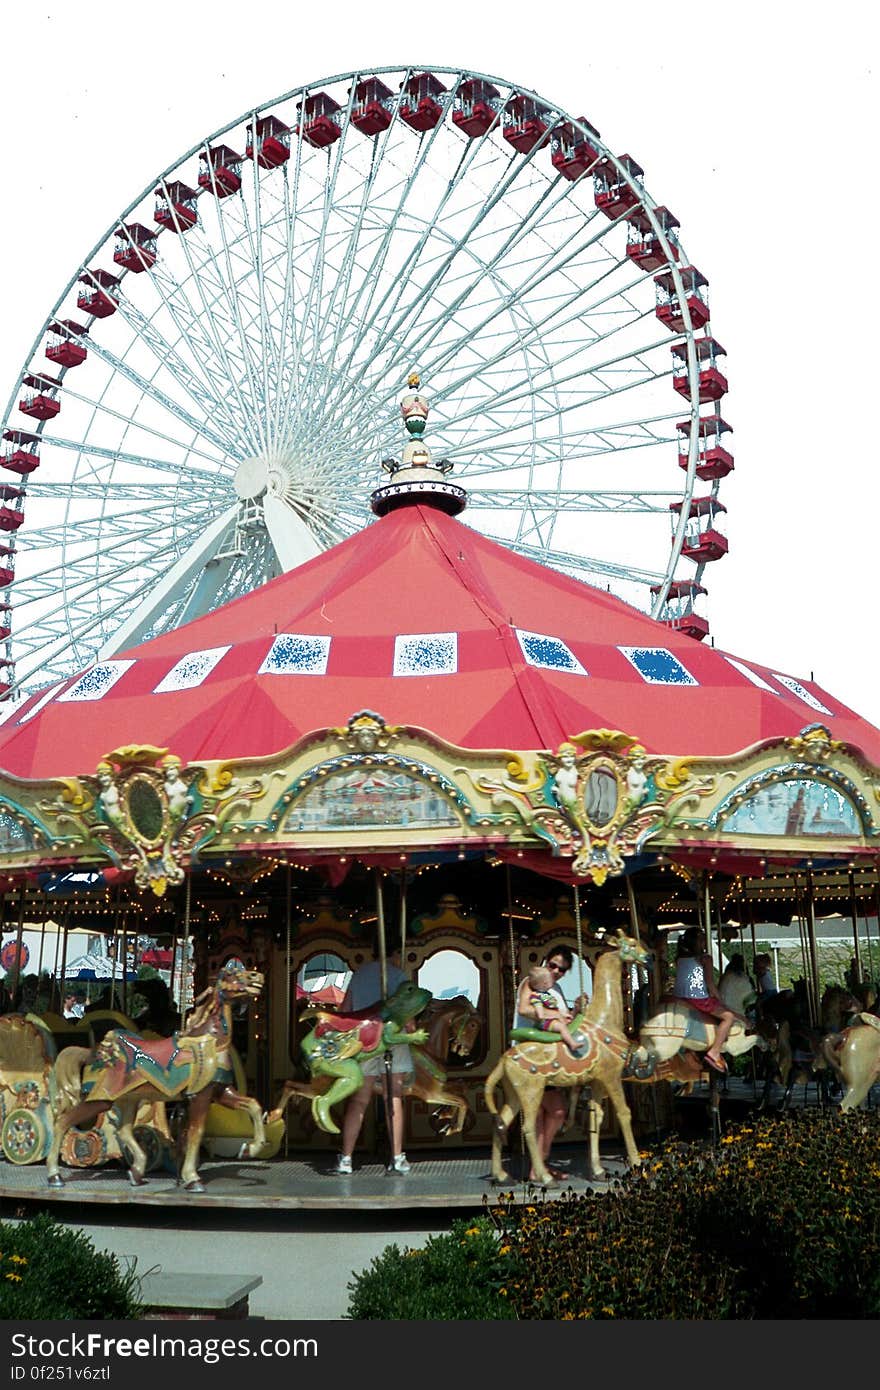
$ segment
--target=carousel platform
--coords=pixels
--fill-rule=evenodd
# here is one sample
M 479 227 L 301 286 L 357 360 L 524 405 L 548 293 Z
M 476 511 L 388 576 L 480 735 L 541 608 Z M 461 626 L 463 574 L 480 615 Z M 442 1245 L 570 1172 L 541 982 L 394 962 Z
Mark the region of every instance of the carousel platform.
M 353 1175 L 340 1177 L 332 1172 L 335 1154 L 325 1153 L 261 1161 L 206 1160 L 199 1166 L 205 1192 L 186 1193 L 169 1172 L 151 1173 L 145 1186 L 133 1189 L 120 1165 L 62 1170 L 66 1180 L 61 1190 L 47 1187 L 44 1164 L 22 1165 L 0 1164 L 0 1205 L 7 1209 L 29 1203 L 138 1208 L 149 1206 L 250 1211 L 323 1209 L 410 1210 L 438 1208 L 475 1209 L 500 1191 L 492 1184 L 489 1148 L 470 1151 L 409 1153 L 412 1170 L 405 1177 L 386 1173 L 384 1162 L 373 1156 L 355 1157 Z M 585 1146 L 582 1140 L 576 1144 L 554 1146 L 553 1160 L 567 1174 L 553 1190 L 598 1191 L 625 1170 L 622 1150 L 603 1144 L 602 1157 L 608 1176 L 599 1183 L 587 1180 Z M 508 1190 L 541 1190 L 521 1180 L 527 1170 L 519 1154 L 511 1154 L 507 1166 L 512 1178 Z
M 335 1151 L 292 1154 L 268 1160 L 204 1159 L 199 1166 L 205 1192 L 185 1193 L 169 1170 L 152 1172 L 143 1188 L 132 1188 L 122 1167 L 115 1163 L 96 1168 L 62 1169 L 66 1181 L 61 1189 L 48 1188 L 44 1163 L 18 1166 L 0 1161 L 0 1207 L 8 1214 L 28 1203 L 127 1208 L 157 1207 L 252 1212 L 310 1210 L 412 1211 L 449 1208 L 476 1209 L 500 1191 L 492 1182 L 489 1146 L 470 1149 L 410 1150 L 411 1172 L 405 1176 L 387 1173 L 382 1155 L 356 1154 L 351 1177 L 334 1173 Z M 627 1168 L 620 1140 L 603 1137 L 600 1150 L 607 1177 L 597 1182 L 586 1177 L 586 1139 L 582 1136 L 554 1144 L 552 1160 L 564 1174 L 551 1191 L 601 1191 Z M 709 1087 L 699 1084 L 690 1097 L 677 1097 L 675 1131 L 682 1136 L 701 1140 L 710 1136 Z M 719 1094 L 722 1126 L 739 1122 L 754 1114 L 761 1089 L 751 1081 L 731 1077 Z M 522 1196 L 542 1190 L 527 1181 L 528 1167 L 515 1134 L 504 1158 L 512 1180 L 506 1188 Z M 793 1110 L 822 1104 L 815 1083 L 796 1086 L 788 1103 Z M 649 1150 L 667 1136 L 643 1131 L 636 1141 Z M 768 1111 L 777 1111 L 784 1095 L 780 1085 L 772 1086 Z M 880 1106 L 880 1085 L 874 1086 L 867 1099 L 868 1108 Z

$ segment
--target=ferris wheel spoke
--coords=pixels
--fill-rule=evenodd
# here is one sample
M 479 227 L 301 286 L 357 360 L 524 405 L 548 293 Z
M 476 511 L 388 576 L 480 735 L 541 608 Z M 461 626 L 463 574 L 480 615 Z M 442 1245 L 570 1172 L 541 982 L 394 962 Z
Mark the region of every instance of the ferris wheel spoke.
M 470 488 L 468 492 L 468 507 L 475 511 L 480 509 L 531 508 L 556 512 L 561 506 L 566 514 L 577 512 L 590 513 L 631 513 L 656 512 L 668 517 L 670 501 L 678 499 L 679 494 L 671 492 L 609 492 L 573 491 L 562 489 L 543 492 L 539 489 L 505 489 L 489 490 Z
M 170 506 L 181 498 L 181 490 L 179 484 L 167 483 L 101 482 L 71 481 L 43 482 L 30 480 L 28 487 L 28 496 L 32 498 L 50 498 L 54 500 L 106 498 L 111 501 L 151 501 L 160 502 L 164 499 L 166 505 Z
M 641 356 L 651 349 L 644 345 L 637 355 L 626 353 L 603 360 L 587 369 L 574 367 L 570 372 L 556 379 L 555 389 L 588 379 L 592 384 L 588 390 L 581 389 L 576 399 L 555 411 L 537 416 L 540 420 L 586 407 L 644 385 L 671 375 L 671 367 L 656 372 L 641 363 Z M 500 394 L 494 406 L 494 410 L 503 410 L 515 405 L 528 402 L 535 389 L 531 384 L 520 384 Z M 456 421 L 460 425 L 484 413 L 477 404 L 456 413 Z M 617 385 L 610 385 L 599 373 L 611 374 L 614 370 L 624 371 L 634 378 Z
M 402 222 L 412 202 L 411 194 L 418 189 L 419 176 L 429 165 L 429 159 L 444 126 L 442 121 L 420 137 L 418 152 L 407 177 L 402 177 L 396 182 L 397 196 L 370 265 L 366 268 L 357 298 L 350 308 L 351 319 L 365 324 L 366 330 L 394 311 L 405 286 L 430 239 L 432 227 L 445 210 L 460 183 L 462 175 L 475 155 L 473 144 L 463 153 L 430 219 L 419 217 L 423 228 L 421 235 L 394 273 L 378 304 L 373 302 L 381 282 L 381 277 Z M 344 381 L 350 377 L 352 363 L 359 347 L 356 337 L 348 356 L 342 364 L 340 375 Z M 400 87 L 394 110 L 394 119 L 387 133 L 396 127 L 405 84 L 413 74 L 408 70 Z M 452 101 L 460 81 L 458 77 L 450 95 Z M 374 345 L 370 348 L 373 356 L 378 356 L 378 348 Z M 361 304 L 361 296 L 366 290 L 368 298 Z
M 331 171 L 325 183 L 321 222 L 315 252 L 315 264 L 304 313 L 304 320 L 307 326 L 311 316 L 314 320 L 313 338 L 318 345 L 326 335 L 322 329 L 331 322 L 337 287 L 345 272 L 345 262 L 333 278 L 329 302 L 324 304 L 324 274 L 331 212 L 335 211 L 334 203 L 338 179 L 342 168 L 345 139 L 341 138 L 335 146 L 328 149 Z M 319 358 L 319 352 L 315 351 L 305 374 L 302 390 L 306 395 L 313 385 L 315 368 Z M 347 106 L 339 122 L 347 133 L 356 84 L 352 83 L 349 90 Z M 336 340 L 335 333 L 330 340 L 330 352 L 321 360 L 332 360 Z M 298 144 L 304 143 L 301 129 Z
M 126 565 L 130 566 L 134 557 L 140 564 L 149 563 L 156 548 L 154 537 L 162 532 L 162 521 L 167 519 L 160 515 L 155 522 L 133 519 L 131 531 L 121 531 L 118 537 L 111 539 L 101 535 L 100 529 L 96 529 L 95 534 L 78 536 L 75 542 L 71 541 L 69 530 L 45 528 L 48 550 L 57 551 L 63 541 L 67 541 L 68 549 L 61 584 L 68 584 L 72 574 L 84 567 L 91 573 L 96 564 L 121 551 L 127 552 Z M 58 563 L 54 561 L 44 569 L 27 573 L 16 579 L 16 614 L 28 605 L 54 593 L 58 587 Z M 175 521 L 176 534 L 158 553 L 167 554 L 185 543 L 186 533 L 199 534 L 209 513 L 202 515 L 195 514 L 184 527 L 184 517 L 177 517 Z M 149 558 L 145 558 L 145 552 L 152 539 L 153 545 Z M 137 548 L 135 557 L 130 554 L 133 543 Z M 43 546 L 33 548 L 38 552 Z
M 551 333 L 560 334 L 574 324 L 582 324 L 585 316 L 594 317 L 600 313 L 604 305 L 622 299 L 627 304 L 625 296 L 631 284 L 620 291 L 612 291 L 598 300 L 584 302 L 584 296 L 612 277 L 618 267 L 610 261 L 602 274 L 593 278 L 588 284 L 577 286 L 548 308 L 541 317 L 534 318 L 528 310 L 524 295 L 517 290 L 509 291 L 477 324 L 474 331 L 482 336 L 490 336 L 490 329 L 502 316 L 517 312 L 522 315 L 527 326 L 519 336 L 519 347 L 526 349 L 538 344 L 547 352 L 547 338 Z M 504 361 L 510 347 L 509 330 L 497 335 L 498 345 L 493 355 L 453 380 L 445 390 L 451 396 L 459 391 L 486 367 L 496 366 Z M 593 345 L 628 326 L 640 312 L 633 309 L 625 324 L 616 323 L 603 333 L 591 323 L 590 335 L 581 340 L 581 347 Z M 427 368 L 431 373 L 440 373 L 457 355 L 454 344 L 448 344 L 439 355 L 431 359 Z M 538 290 L 549 277 L 549 272 L 531 288 Z M 561 318 L 569 308 L 571 313 Z
M 495 185 L 487 197 L 474 201 L 475 214 L 463 232 L 456 239 L 449 238 L 449 243 L 432 274 L 413 299 L 407 303 L 396 318 L 386 315 L 378 345 L 379 352 L 389 342 L 399 339 L 403 335 L 404 323 L 416 324 L 423 305 L 431 300 L 464 248 L 473 241 L 481 227 L 519 176 L 523 168 L 531 164 L 535 154 L 534 150 L 528 154 L 514 154 L 501 170 Z M 526 228 L 544 200 L 552 196 L 552 184 L 542 184 L 535 204 L 523 220 Z M 429 341 L 435 322 L 419 326 L 423 331 L 413 347 L 417 354 L 424 340 Z M 516 229 L 510 239 L 511 245 L 520 233 Z M 503 247 L 498 253 L 499 258 L 506 254 Z M 455 312 L 456 304 L 454 300 L 450 311 Z M 478 280 L 483 273 L 480 269 L 477 273 Z M 481 263 L 484 258 L 476 256 Z
M 218 551 L 234 526 L 239 509 L 237 503 L 225 510 L 175 562 L 167 571 L 158 583 L 154 583 L 142 599 L 99 650 L 98 659 L 106 659 L 142 639 L 151 629 L 159 615 L 172 605 L 178 603 L 192 584 L 195 576 L 201 572 Z
M 168 472 L 179 478 L 184 464 L 164 460 L 156 456 L 100 446 L 96 442 L 71 439 L 55 434 L 47 441 L 52 447 L 75 452 L 84 460 L 93 458 L 112 465 L 127 464 L 155 472 Z M 221 476 L 218 480 L 217 470 L 225 461 L 206 453 L 192 445 L 188 454 L 205 459 L 212 467 L 201 469 L 187 461 L 187 473 L 209 485 L 216 486 L 225 482 Z M 77 397 L 100 413 L 106 413 L 116 419 L 129 423 L 128 417 L 116 412 L 105 411 L 104 406 L 83 396 Z M 146 432 L 181 451 L 181 440 L 151 429 Z
M 435 338 L 439 324 L 446 322 L 464 306 L 470 296 L 481 289 L 488 277 L 497 274 L 502 267 L 509 282 L 518 264 L 511 260 L 511 251 L 533 226 L 533 219 L 542 209 L 544 200 L 552 195 L 554 185 L 549 185 L 531 210 L 527 218 L 512 225 L 510 235 L 489 261 L 479 255 L 477 246 L 471 243 L 468 248 L 473 254 L 476 264 L 465 287 L 451 304 L 443 305 L 443 314 L 418 326 L 422 337 L 409 347 L 418 355 L 425 345 Z M 493 304 L 490 314 L 476 325 L 476 331 L 483 332 L 502 313 L 508 313 L 515 305 L 523 303 L 527 295 L 536 291 L 552 275 L 556 275 L 589 250 L 601 245 L 608 232 L 608 226 L 593 226 L 595 214 L 591 214 L 587 224 L 589 235 L 583 240 L 566 241 L 564 248 L 551 248 L 540 258 L 540 264 L 523 283 L 508 283 L 506 298 Z M 598 280 L 579 286 L 572 291 L 573 298 L 581 298 Z M 444 361 L 442 357 L 429 359 L 426 369 L 434 373 Z M 477 227 L 488 214 L 489 209 L 481 209 Z M 526 268 L 531 270 L 533 256 L 524 261 Z M 455 256 L 465 241 L 452 248 Z M 610 270 L 617 266 L 612 260 Z M 446 262 L 451 263 L 447 252 Z
M 215 433 L 206 420 L 196 418 L 183 409 L 181 405 L 121 360 L 117 359 L 114 370 L 155 404 L 161 408 L 199 437 L 214 445 L 225 459 L 228 452 L 227 445 L 223 438 Z M 115 410 L 104 401 L 96 401 L 68 387 L 65 393 L 69 399 L 76 400 L 101 412 L 108 417 L 122 421 L 128 426 L 134 425 L 149 436 L 174 444 L 180 449 L 180 440 L 147 423 L 141 418 L 134 420 L 131 415 Z
M 662 417 L 655 421 L 619 423 L 590 430 L 572 429 L 561 437 L 558 428 L 542 434 L 534 433 L 524 434 L 511 427 L 507 439 L 498 430 L 479 436 L 465 433 L 461 441 L 452 439 L 444 445 L 444 454 L 451 462 L 462 457 L 468 466 L 468 477 L 479 478 L 497 473 L 508 473 L 526 466 L 530 462 L 536 467 L 562 464 L 568 469 L 605 459 L 611 454 L 621 454 L 669 445 L 674 439 L 674 431 L 663 433 L 647 426 L 662 423 Z M 549 416 L 549 425 L 559 424 L 558 415 Z
M 141 562 L 140 570 L 149 569 L 150 573 L 141 580 L 137 590 L 132 590 L 132 565 L 129 539 L 124 544 L 112 545 L 106 549 L 113 558 L 112 564 L 106 565 L 107 552 L 101 552 L 100 559 L 105 562 L 103 571 L 97 574 L 94 562 L 99 556 L 93 553 L 88 564 L 85 558 L 66 569 L 62 588 L 46 589 L 42 594 L 36 585 L 26 601 L 28 605 L 42 604 L 40 611 L 28 622 L 17 626 L 16 633 L 20 640 L 26 640 L 41 630 L 41 625 L 55 621 L 69 627 L 72 614 L 84 613 L 86 600 L 117 590 L 120 584 L 128 584 L 122 597 L 127 601 L 131 601 L 133 594 L 150 586 L 155 580 L 154 568 L 174 552 L 174 543 L 170 542 L 152 554 L 148 563 Z M 56 600 L 55 607 L 45 607 L 46 600 Z
M 237 374 L 227 354 L 222 354 L 218 363 L 211 337 L 203 331 L 202 317 L 193 310 L 180 286 L 161 268 L 155 267 L 152 278 L 154 286 L 178 336 L 176 341 L 186 344 L 191 361 L 187 361 L 158 327 L 155 319 L 147 316 L 130 300 L 120 295 L 120 310 L 139 341 L 146 345 L 163 368 L 172 373 L 176 382 L 206 418 L 225 422 L 228 438 L 237 441 L 244 450 L 250 447 L 252 438 L 248 428 L 252 414 L 244 408 L 237 386 Z M 231 409 L 230 390 L 239 403 L 238 417 Z M 213 315 L 206 312 L 204 317 L 213 323 Z
M 371 194 L 374 190 L 378 173 L 382 165 L 382 158 L 388 146 L 394 123 L 394 117 L 376 142 L 368 171 L 362 180 L 358 208 L 352 217 L 346 240 L 346 248 L 340 270 L 335 279 L 330 300 L 325 313 L 326 320 L 332 317 L 338 293 L 342 286 L 342 305 L 336 316 L 336 324 L 327 355 L 328 361 L 335 361 L 339 354 L 344 333 L 351 333 L 351 326 L 356 320 L 360 298 L 367 286 L 376 283 L 371 273 L 376 264 L 360 277 L 360 283 L 354 298 L 350 298 L 353 274 L 364 233 Z M 357 84 L 353 82 L 350 87 L 341 145 L 344 149 L 351 133 L 351 115 L 353 95 Z M 391 243 L 391 231 L 387 228 L 383 242 L 386 252 Z M 293 245 L 289 246 L 288 264 L 293 265 L 294 249 Z M 380 264 L 385 264 L 381 246 L 378 255 Z M 292 242 L 295 228 L 291 219 L 290 232 Z M 302 153 L 302 140 L 298 144 L 298 156 Z M 399 107 L 402 93 L 396 98 Z M 301 164 L 298 157 L 297 172 Z
M 188 270 L 187 292 L 180 295 L 180 310 L 176 296 L 167 300 L 172 311 L 185 316 L 188 334 L 192 341 L 202 344 L 203 352 L 202 365 L 206 371 L 209 363 L 216 364 L 216 385 L 211 393 L 225 406 L 227 393 L 231 389 L 238 407 L 239 433 L 243 432 L 243 447 L 255 451 L 260 445 L 259 435 L 253 431 L 260 414 L 254 410 L 254 400 L 248 407 L 243 398 L 239 384 L 240 373 L 229 351 L 229 333 L 222 330 L 217 316 L 220 307 L 229 310 L 231 295 L 233 314 L 235 310 L 235 281 L 230 272 L 226 281 L 221 277 L 215 254 L 196 223 L 196 242 L 191 242 L 188 236 L 179 237 Z M 190 302 L 188 288 L 193 285 L 200 312 Z M 193 254 L 193 245 L 200 245 L 201 259 L 197 262 Z M 243 349 L 246 339 L 239 333 L 239 341 Z
M 664 576 L 660 573 L 641 569 L 628 565 L 622 565 L 602 559 L 556 550 L 553 556 L 552 567 L 582 578 L 589 574 L 597 575 L 618 580 L 631 581 L 641 585 L 648 586 L 659 582 Z M 522 543 L 513 546 L 517 553 L 531 559 L 539 559 L 543 552 L 540 547 Z
M 194 403 L 212 413 L 224 413 L 233 432 L 238 432 L 240 425 L 229 410 L 227 401 L 232 364 L 226 358 L 216 361 L 210 338 L 204 331 L 200 316 L 194 311 L 182 287 L 167 271 L 164 262 L 157 262 L 151 276 L 151 282 L 161 306 L 176 334 L 175 342 L 162 330 L 155 315 L 149 318 L 132 299 L 121 291 L 118 296 L 119 312 L 132 331 L 160 362 L 173 372 Z M 184 360 L 176 344 L 185 344 L 189 352 L 189 360 Z

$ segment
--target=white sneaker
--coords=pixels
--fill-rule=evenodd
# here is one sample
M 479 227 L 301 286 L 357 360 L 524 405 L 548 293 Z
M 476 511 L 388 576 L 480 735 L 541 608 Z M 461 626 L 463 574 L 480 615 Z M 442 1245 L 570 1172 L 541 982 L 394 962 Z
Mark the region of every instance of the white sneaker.
M 390 1172 L 404 1175 L 410 1173 L 412 1165 L 408 1162 L 405 1153 L 400 1153 L 394 1156 L 388 1170 Z
M 351 1157 L 340 1154 L 338 1155 L 335 1167 L 331 1170 L 334 1174 L 341 1175 L 351 1175 L 353 1170 Z

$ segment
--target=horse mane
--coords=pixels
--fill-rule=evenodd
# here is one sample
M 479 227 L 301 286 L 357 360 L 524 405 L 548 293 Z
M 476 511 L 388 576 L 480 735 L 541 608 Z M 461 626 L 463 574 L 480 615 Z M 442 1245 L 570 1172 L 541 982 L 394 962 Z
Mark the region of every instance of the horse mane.
M 194 1001 L 193 1010 L 183 1029 L 179 1033 L 180 1037 L 191 1036 L 205 1025 L 212 1015 L 216 1004 L 217 995 L 215 986 L 210 986 L 199 994 Z

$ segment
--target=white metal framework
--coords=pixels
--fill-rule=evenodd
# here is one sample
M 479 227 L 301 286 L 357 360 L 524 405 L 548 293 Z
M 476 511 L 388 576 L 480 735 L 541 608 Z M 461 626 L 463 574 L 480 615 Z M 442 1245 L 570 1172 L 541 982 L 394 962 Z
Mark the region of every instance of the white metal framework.
M 19 491 L 6 508 L 26 517 L 5 535 L 6 677 L 13 693 L 52 681 L 200 614 L 312 556 L 371 522 L 368 495 L 381 479 L 380 460 L 400 452 L 399 395 L 416 367 L 432 402 L 431 445 L 470 493 L 464 522 L 528 555 L 660 613 L 679 561 L 694 488 L 699 432 L 675 427 L 699 417 L 700 352 L 681 268 L 690 265 L 671 222 L 646 193 L 635 161 L 613 155 L 588 123 L 499 78 L 435 67 L 428 83 L 420 69 L 349 73 L 288 93 L 201 141 L 139 193 L 80 264 L 43 325 L 14 387 L 3 423 L 3 480 Z M 657 250 L 680 313 L 673 325 L 658 319 Z M 614 181 L 627 207 L 613 216 L 596 205 L 601 179 Z M 649 268 L 626 252 L 638 224 L 656 248 Z M 689 399 L 673 388 L 673 370 L 686 372 Z M 699 579 L 703 566 L 684 563 L 687 578 Z

